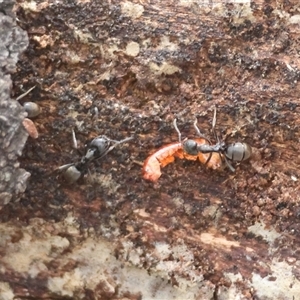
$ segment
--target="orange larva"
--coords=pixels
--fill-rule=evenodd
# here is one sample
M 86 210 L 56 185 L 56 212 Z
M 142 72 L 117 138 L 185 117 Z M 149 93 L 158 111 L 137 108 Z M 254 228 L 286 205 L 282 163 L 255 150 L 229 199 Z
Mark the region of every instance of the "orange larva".
M 173 143 L 169 144 L 162 147 L 155 152 L 146 159 L 143 166 L 143 178 L 150 181 L 155 182 L 160 178 L 161 174 L 161 168 L 173 162 L 176 156 L 181 159 L 194 160 L 194 161 L 198 159 L 202 164 L 206 164 L 207 167 L 214 169 L 216 169 L 220 167 L 222 163 L 220 155 L 216 153 L 209 154 L 199 153 L 196 155 L 190 155 L 183 151 L 182 147 L 182 143 L 178 142 Z M 199 144 L 207 144 L 207 140 L 200 138 L 193 139 Z

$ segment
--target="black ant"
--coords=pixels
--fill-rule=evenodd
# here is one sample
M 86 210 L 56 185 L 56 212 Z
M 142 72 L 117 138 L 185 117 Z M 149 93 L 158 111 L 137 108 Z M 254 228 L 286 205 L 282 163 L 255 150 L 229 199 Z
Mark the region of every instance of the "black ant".
M 203 135 L 201 133 L 197 125 L 197 119 L 193 124 L 198 136 L 208 141 L 211 144 L 198 144 L 195 140 L 191 139 L 181 140 L 181 134 L 177 126 L 176 118 L 173 123 L 173 124 L 178 134 L 179 140 L 182 144 L 182 147 L 185 152 L 190 155 L 198 155 L 199 152 L 204 153 L 211 153 L 216 152 L 222 154 L 229 169 L 233 172 L 235 171 L 234 167 L 230 164 L 229 160 L 236 162 L 240 162 L 249 159 L 252 153 L 252 149 L 250 145 L 246 143 L 238 142 L 230 144 L 226 144 L 226 138 L 221 142 L 215 130 L 216 122 L 216 107 L 214 107 L 214 114 L 212 124 L 212 130 L 217 143 L 212 146 L 210 140 Z M 207 160 L 206 164 L 210 161 L 210 156 Z
M 100 135 L 93 139 L 88 146 L 85 155 L 81 157 L 80 162 L 63 165 L 58 168 L 58 171 L 63 172 L 64 177 L 68 183 L 74 183 L 87 172 L 89 164 L 93 161 L 101 158 L 108 154 L 111 151 L 119 144 L 124 143 L 133 139 L 133 137 L 126 138 L 120 141 L 113 140 L 109 138 L 104 135 Z M 74 131 L 72 131 L 73 139 L 73 144 L 76 149 L 77 147 L 77 143 Z

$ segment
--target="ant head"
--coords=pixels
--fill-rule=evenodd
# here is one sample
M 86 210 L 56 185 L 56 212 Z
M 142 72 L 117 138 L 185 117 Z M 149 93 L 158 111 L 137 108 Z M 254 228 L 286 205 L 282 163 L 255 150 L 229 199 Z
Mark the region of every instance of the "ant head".
M 91 142 L 88 147 L 90 149 L 94 149 L 96 152 L 98 157 L 99 156 L 100 156 L 106 152 L 109 148 L 110 144 L 110 140 L 104 136 L 100 136 L 95 138 L 91 141 Z
M 185 152 L 190 155 L 198 155 L 199 152 L 197 146 L 197 142 L 191 139 L 188 139 L 182 143 L 183 148 L 184 152 Z
M 86 146 L 87 148 L 85 156 L 85 159 L 89 161 L 100 158 L 101 157 L 107 154 L 110 150 L 111 140 L 104 136 L 99 136 L 95 138 Z

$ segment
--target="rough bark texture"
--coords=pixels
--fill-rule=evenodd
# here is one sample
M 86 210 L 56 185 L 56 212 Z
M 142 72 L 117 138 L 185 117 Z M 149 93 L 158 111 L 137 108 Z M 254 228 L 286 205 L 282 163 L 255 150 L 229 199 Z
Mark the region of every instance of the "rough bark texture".
M 1 170 L 0 175 L 0 209 L 12 200 L 18 200 L 21 194 L 25 191 L 26 185 L 26 181 L 30 174 L 23 169 L 19 168 L 18 158 L 21 154 L 28 136 L 22 125 L 22 121 L 25 115 L 24 110 L 18 102 L 10 98 L 12 83 L 10 74 L 15 71 L 19 54 L 24 51 L 28 44 L 28 38 L 26 32 L 22 30 L 17 26 L 12 13 L 13 1 L 6 1 L 0 1 L 0 146 L 0 166 Z
M 1 262 L 0 287 L 4 299 L 22 298 L 71 299 L 300 299 L 300 271 L 299 118 L 300 65 L 299 54 L 300 20 L 298 1 L 224 1 L 82 1 L 68 1 L 20 2 L 17 6 L 19 25 L 28 32 L 30 42 L 14 76 L 14 92 L 16 96 L 37 84 L 36 89 L 23 100 L 38 102 L 43 112 L 35 121 L 40 137 L 27 143 L 22 160 L 23 167 L 32 174 L 27 189 L 20 203 L 11 202 L 1 210 L 0 241 Z M 211 171 L 195 161 L 178 160 L 162 169 L 162 176 L 155 184 L 142 179 L 141 165 L 148 155 L 163 145 L 179 140 L 172 123 L 175 116 L 183 136 L 196 137 L 192 124 L 197 116 L 201 131 L 213 140 L 210 130 L 214 104 L 218 107 L 217 131 L 221 137 L 231 132 L 228 142 L 244 141 L 253 146 L 254 153 L 251 160 L 236 165 L 236 173 L 231 173 L 226 167 Z M 101 133 L 118 140 L 133 135 L 135 140 L 117 148 L 103 159 L 90 165 L 90 174 L 75 184 L 67 185 L 56 170 L 60 166 L 77 160 L 81 156 L 72 148 L 71 129 L 76 131 L 83 152 L 85 142 Z

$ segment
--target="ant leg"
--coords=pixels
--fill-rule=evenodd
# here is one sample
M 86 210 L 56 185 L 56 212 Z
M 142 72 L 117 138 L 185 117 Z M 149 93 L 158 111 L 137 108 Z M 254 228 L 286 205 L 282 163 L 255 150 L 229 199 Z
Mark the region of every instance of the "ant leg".
M 177 119 L 175 118 L 173 122 L 173 125 L 178 134 L 178 138 L 180 143 L 182 143 L 181 134 L 181 133 L 178 128 L 177 125 Z
M 99 111 L 97 107 L 94 107 L 93 111 L 92 120 L 98 120 L 99 116 Z
M 193 124 L 194 127 L 199 137 L 204 139 L 208 141 L 209 143 L 210 145 L 211 143 L 211 141 L 202 134 L 201 134 L 200 130 L 197 125 L 197 118 L 195 118 L 195 120 Z M 205 164 L 206 165 L 208 164 L 211 159 L 213 153 L 211 152 L 210 151 L 209 156 L 206 161 Z
M 95 180 L 95 178 L 93 178 L 93 174 L 91 172 L 89 168 L 87 170 L 87 174 L 89 182 L 93 185 L 96 183 Z
M 224 157 L 226 164 L 231 171 L 234 172 L 235 172 L 235 168 L 232 166 L 224 154 Z
M 208 158 L 205 163 L 205 166 L 208 164 L 211 159 L 213 153 L 211 151 L 210 154 Z
M 195 120 L 193 124 L 194 127 L 199 137 L 204 139 L 207 140 L 211 145 L 211 141 L 202 134 L 201 134 L 200 130 L 197 125 L 197 118 L 195 118 Z
M 76 165 L 73 163 L 69 163 L 71 164 L 66 164 L 61 166 L 56 169 L 56 170 L 60 171 L 64 171 L 68 169 L 70 167 Z
M 220 143 L 220 140 L 217 134 L 215 129 L 216 123 L 216 106 L 214 106 L 214 114 L 212 124 L 212 130 L 214 135 L 217 142 Z M 226 142 L 226 141 L 229 137 L 233 135 L 233 133 L 231 132 L 229 133 L 227 133 L 224 138 L 223 140 Z
M 237 132 L 242 131 L 240 130 L 248 124 L 244 124 L 239 126 L 235 126 L 235 128 L 228 133 L 227 132 L 224 138 L 224 142 L 225 141 L 230 137 L 233 137 Z
M 212 123 L 212 131 L 215 138 L 218 143 L 220 142 L 220 140 L 217 134 L 215 129 L 216 123 L 216 106 L 214 106 L 214 113 Z

